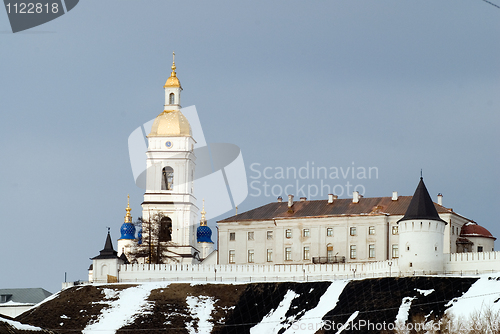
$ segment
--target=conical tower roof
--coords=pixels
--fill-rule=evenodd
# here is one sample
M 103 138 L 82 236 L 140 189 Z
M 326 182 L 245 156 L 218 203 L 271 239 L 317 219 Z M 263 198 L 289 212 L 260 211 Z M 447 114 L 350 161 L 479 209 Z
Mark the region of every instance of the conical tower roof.
M 100 255 L 97 256 L 91 259 L 103 259 L 118 258 L 117 253 L 113 248 L 109 230 L 108 231 L 108 232 L 105 244 L 104 249 L 100 251 Z
M 423 179 L 421 176 L 420 181 L 409 205 L 406 212 L 404 217 L 400 220 L 398 222 L 409 220 L 432 220 L 441 221 L 447 224 L 444 220 L 441 219 L 423 181 Z

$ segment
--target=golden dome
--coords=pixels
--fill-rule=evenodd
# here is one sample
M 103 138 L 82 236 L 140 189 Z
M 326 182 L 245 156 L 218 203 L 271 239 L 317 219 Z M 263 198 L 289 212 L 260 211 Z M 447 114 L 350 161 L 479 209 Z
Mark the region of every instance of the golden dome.
M 171 87 L 181 88 L 180 82 L 178 78 L 175 75 L 175 72 L 172 72 L 173 75 L 167 79 L 166 84 L 165 82 L 164 88 Z
M 171 87 L 181 88 L 181 85 L 179 79 L 177 78 L 175 70 L 176 70 L 175 61 L 175 53 L 173 53 L 173 64 L 171 68 L 172 70 L 171 75 L 167 80 L 164 86 L 164 88 Z
M 186 117 L 182 114 L 180 110 L 165 110 L 157 116 L 152 126 L 151 132 L 147 137 L 154 137 L 177 136 L 192 136 L 192 133 L 190 125 Z

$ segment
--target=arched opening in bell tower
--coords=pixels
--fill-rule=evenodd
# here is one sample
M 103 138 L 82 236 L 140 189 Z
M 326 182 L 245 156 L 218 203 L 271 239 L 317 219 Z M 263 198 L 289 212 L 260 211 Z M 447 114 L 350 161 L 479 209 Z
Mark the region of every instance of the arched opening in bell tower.
M 168 166 L 167 166 L 162 169 L 162 179 L 161 190 L 173 190 L 173 182 L 174 172 L 172 167 Z
M 169 98 L 169 103 L 170 105 L 174 104 L 175 100 L 175 95 L 174 93 L 170 93 Z
M 163 217 L 160 221 L 159 241 L 162 242 L 167 242 L 172 240 L 172 222 L 171 218 L 167 217 Z

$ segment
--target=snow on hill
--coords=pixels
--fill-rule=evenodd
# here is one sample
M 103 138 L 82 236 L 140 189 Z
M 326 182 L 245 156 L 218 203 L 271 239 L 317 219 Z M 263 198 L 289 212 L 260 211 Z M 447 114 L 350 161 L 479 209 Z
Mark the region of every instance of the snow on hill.
M 390 332 L 398 326 L 436 324 L 444 315 L 449 319 L 465 318 L 482 311 L 498 312 L 500 308 L 500 275 L 486 275 L 479 277 L 423 277 L 389 278 L 325 282 L 290 282 L 234 284 L 209 283 L 205 284 L 179 283 L 148 283 L 133 285 L 114 284 L 102 285 L 86 285 L 63 290 L 54 298 L 19 316 L 16 320 L 62 333 L 78 331 L 85 333 L 112 333 L 137 330 L 155 332 L 199 334 L 204 333 L 286 333 L 365 333 Z
M 29 325 L 21 323 L 20 322 L 5 318 L 0 316 L 0 333 L 25 333 L 34 332 L 43 333 L 49 332 L 39 327 Z

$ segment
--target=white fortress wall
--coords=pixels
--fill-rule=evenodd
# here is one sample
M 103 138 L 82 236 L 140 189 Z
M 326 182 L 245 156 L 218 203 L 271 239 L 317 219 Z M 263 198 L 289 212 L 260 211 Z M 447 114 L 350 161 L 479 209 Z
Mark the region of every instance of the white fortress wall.
M 456 272 L 465 271 L 472 272 L 476 271 L 480 273 L 481 272 L 487 272 L 500 271 L 500 251 L 494 251 L 490 252 L 479 252 L 461 253 L 445 254 L 445 272 Z
M 305 279 L 332 279 L 336 276 L 347 277 L 379 277 L 388 276 L 390 272 L 394 276 L 398 271 L 397 260 L 387 261 L 364 263 L 312 264 L 314 265 L 206 265 L 196 264 L 192 265 L 188 264 L 181 265 L 169 264 L 137 264 L 121 265 L 119 272 L 119 282 L 129 282 L 155 280 L 233 280 L 239 281 L 251 279 L 268 281 L 290 279 L 302 280 Z

